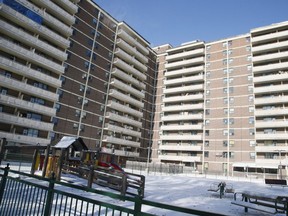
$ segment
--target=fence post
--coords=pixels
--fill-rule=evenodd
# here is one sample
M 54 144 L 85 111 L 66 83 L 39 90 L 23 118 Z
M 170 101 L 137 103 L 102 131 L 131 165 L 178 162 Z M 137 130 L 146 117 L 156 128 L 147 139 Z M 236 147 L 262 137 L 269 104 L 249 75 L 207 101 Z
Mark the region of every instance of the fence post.
M 92 185 L 94 177 L 94 167 L 95 166 L 91 165 L 90 166 L 88 177 L 88 181 L 87 186 L 90 188 L 92 188 Z
M 4 173 L 1 180 L 0 189 L 0 204 L 1 204 L 3 196 L 6 183 L 8 174 L 10 168 L 9 167 L 9 162 L 6 167 L 4 169 Z
M 127 186 L 127 175 L 124 173 L 122 177 L 122 184 L 121 191 L 121 195 L 125 195 L 126 194 Z
M 6 142 L 7 144 L 6 138 L 2 138 L 0 142 L 0 166 L 1 164 L 1 163 L 4 157 L 5 148 Z
M 51 211 L 52 207 L 54 191 L 55 178 L 55 174 L 53 171 L 51 179 L 49 180 L 49 184 L 47 197 L 45 205 L 44 216 L 50 216 Z
M 141 216 L 142 201 L 141 197 L 137 195 L 136 197 L 135 195 L 135 204 L 134 208 L 135 212 L 135 216 Z

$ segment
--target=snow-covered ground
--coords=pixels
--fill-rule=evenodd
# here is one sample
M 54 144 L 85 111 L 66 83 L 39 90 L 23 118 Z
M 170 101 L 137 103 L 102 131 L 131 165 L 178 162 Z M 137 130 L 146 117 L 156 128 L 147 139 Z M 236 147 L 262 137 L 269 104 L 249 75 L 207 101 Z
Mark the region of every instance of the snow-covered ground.
M 288 195 L 288 187 L 274 186 L 265 185 L 264 180 L 260 179 L 248 180 L 249 179 L 229 178 L 225 177 L 214 179 L 208 176 L 194 175 L 163 175 L 150 174 L 146 175 L 145 184 L 145 195 L 144 199 L 167 204 L 218 213 L 233 216 L 242 215 L 270 215 L 255 210 L 249 209 L 247 214 L 244 211 L 244 207 L 242 207 L 231 204 L 233 200 L 233 193 L 225 194 L 221 200 L 218 193 L 207 191 L 213 183 L 218 183 L 222 181 L 225 181 L 227 185 L 232 185 L 235 191 L 248 191 L 273 196 L 277 195 L 286 196 Z M 182 216 L 187 214 L 171 212 L 149 206 L 141 206 L 143 211 L 162 216 Z M 74 182 L 74 184 L 86 185 L 87 181 L 71 175 L 62 175 L 62 180 L 66 180 Z M 113 203 L 121 206 L 131 207 L 132 203 L 114 200 Z M 92 186 L 97 189 L 111 191 L 116 193 L 120 193 L 97 185 Z M 21 171 L 25 171 L 23 169 L 21 166 Z M 278 215 L 286 215 L 284 214 L 275 214 Z M 15 166 L 14 169 L 18 170 Z

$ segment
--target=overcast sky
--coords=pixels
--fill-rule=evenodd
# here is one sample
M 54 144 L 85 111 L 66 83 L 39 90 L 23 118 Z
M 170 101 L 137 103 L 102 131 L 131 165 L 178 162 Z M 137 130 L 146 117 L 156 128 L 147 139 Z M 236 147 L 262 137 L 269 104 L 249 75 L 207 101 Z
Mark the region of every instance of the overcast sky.
M 128 24 L 148 41 L 150 42 L 152 47 L 168 43 L 174 46 L 178 46 L 182 43 L 198 39 L 208 42 L 238 35 L 248 33 L 251 29 L 268 25 L 279 22 L 288 21 L 288 0 L 95 0 L 96 3 L 119 21 L 124 21 Z

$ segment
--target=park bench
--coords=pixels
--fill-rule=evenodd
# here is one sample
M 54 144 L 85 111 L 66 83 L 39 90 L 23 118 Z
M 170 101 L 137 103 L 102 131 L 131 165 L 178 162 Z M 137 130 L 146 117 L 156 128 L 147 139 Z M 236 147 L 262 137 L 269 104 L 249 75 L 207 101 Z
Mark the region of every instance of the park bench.
M 234 199 L 235 200 L 230 203 L 236 205 L 243 207 L 244 207 L 245 212 L 248 212 L 248 209 L 251 209 L 271 214 L 284 213 L 286 212 L 286 216 L 288 216 L 288 197 L 284 196 L 270 195 L 264 194 L 254 193 L 250 191 L 245 191 L 247 192 L 238 192 L 234 193 Z M 237 195 L 241 195 L 241 200 L 237 200 Z
M 271 187 L 275 185 L 281 186 L 283 187 L 287 186 L 287 182 L 286 179 L 265 179 L 265 184 L 269 184 Z

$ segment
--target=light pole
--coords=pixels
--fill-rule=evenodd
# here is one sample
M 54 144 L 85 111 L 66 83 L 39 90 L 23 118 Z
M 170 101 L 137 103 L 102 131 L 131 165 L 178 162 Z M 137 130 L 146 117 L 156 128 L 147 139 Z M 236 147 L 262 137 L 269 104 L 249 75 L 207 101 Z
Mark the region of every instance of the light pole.
M 279 155 L 279 162 L 280 160 L 279 165 L 280 179 L 282 179 L 282 169 L 281 156 L 281 152 L 285 150 L 275 150 L 278 151 Z

